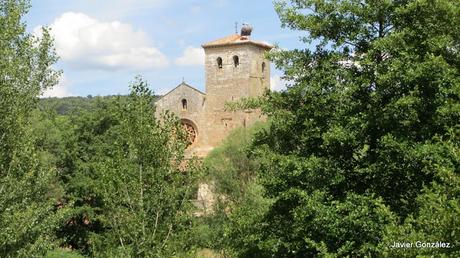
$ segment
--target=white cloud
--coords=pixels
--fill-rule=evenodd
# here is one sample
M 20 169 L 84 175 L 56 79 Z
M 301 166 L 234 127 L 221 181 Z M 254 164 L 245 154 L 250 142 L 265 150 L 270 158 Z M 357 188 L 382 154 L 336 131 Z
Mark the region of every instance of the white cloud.
M 69 83 L 67 79 L 63 74 L 60 79 L 60 82 L 52 88 L 45 91 L 42 95 L 43 98 L 57 97 L 59 98 L 71 96 L 74 95 L 70 92 L 69 87 Z
M 286 86 L 286 81 L 282 79 L 279 75 L 275 75 L 270 78 L 270 87 L 272 91 L 280 91 L 285 90 L 287 85 Z
M 76 67 L 88 69 L 103 69 L 107 70 L 118 69 L 124 69 L 141 70 L 168 66 L 169 62 L 166 56 L 159 50 L 152 45 L 147 35 L 142 30 L 135 30 L 128 24 L 117 21 L 107 22 L 103 22 L 82 13 L 66 12 L 59 17 L 50 25 L 51 33 L 54 37 L 57 52 L 63 61 Z
M 182 56 L 176 59 L 175 62 L 176 65 L 185 66 L 199 66 L 204 65 L 205 54 L 203 49 L 199 47 L 197 48 L 190 46 L 189 46 L 184 49 Z

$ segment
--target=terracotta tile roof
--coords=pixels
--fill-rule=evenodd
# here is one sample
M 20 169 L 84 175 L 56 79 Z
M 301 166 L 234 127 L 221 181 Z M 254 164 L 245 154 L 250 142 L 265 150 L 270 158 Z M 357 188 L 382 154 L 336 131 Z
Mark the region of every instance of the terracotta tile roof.
M 233 34 L 220 39 L 215 40 L 204 44 L 201 46 L 204 48 L 211 47 L 224 46 L 238 44 L 252 44 L 257 45 L 261 47 L 269 49 L 273 48 L 273 46 L 265 42 L 257 41 L 255 41 L 249 38 L 250 37 L 245 37 L 238 34 Z

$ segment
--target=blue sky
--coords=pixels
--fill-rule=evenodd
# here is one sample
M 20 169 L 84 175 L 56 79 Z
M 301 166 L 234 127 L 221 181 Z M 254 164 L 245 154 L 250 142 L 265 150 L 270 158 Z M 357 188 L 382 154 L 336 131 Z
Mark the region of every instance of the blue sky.
M 199 89 L 204 91 L 204 69 L 202 63 L 202 55 L 201 44 L 235 33 L 235 22 L 241 23 L 246 22 L 254 26 L 253 39 L 279 44 L 281 48 L 305 48 L 298 39 L 303 33 L 281 28 L 281 24 L 270 0 L 157 0 L 74 0 L 70 1 L 54 0 L 32 0 L 32 7 L 26 19 L 30 31 L 38 34 L 40 25 L 50 26 L 56 41 L 56 49 L 61 58 L 57 66 L 64 71 L 60 84 L 44 96 L 73 96 L 124 94 L 128 92 L 129 82 L 139 73 L 149 82 L 151 88 L 158 94 L 162 94 L 173 88 L 185 78 L 185 81 Z M 283 88 L 279 76 L 282 72 L 273 70 L 272 75 L 272 86 L 277 89 Z

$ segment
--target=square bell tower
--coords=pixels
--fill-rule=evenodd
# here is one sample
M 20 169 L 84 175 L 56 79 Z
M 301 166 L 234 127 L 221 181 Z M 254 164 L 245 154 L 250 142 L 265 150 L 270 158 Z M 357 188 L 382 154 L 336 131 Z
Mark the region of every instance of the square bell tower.
M 234 34 L 202 45 L 205 52 L 206 103 L 205 110 L 207 125 L 207 141 L 212 146 L 217 146 L 228 134 L 233 129 L 240 127 L 245 127 L 260 119 L 261 115 L 259 111 L 225 111 L 225 102 L 237 101 L 242 98 L 261 96 L 267 89 L 270 89 L 270 63 L 265 54 L 273 48 L 270 44 L 260 41 L 256 41 L 251 38 L 252 27 L 246 24 L 242 28 L 240 34 Z
M 269 60 L 265 58 L 265 54 L 273 47 L 267 43 L 253 40 L 251 38 L 252 28 L 248 25 L 244 25 L 241 30 L 241 34 L 234 34 L 202 45 L 205 52 L 205 73 L 206 81 L 207 107 L 211 110 L 223 110 L 225 102 L 237 100 L 243 97 L 260 96 L 264 91 L 270 87 L 270 64 Z

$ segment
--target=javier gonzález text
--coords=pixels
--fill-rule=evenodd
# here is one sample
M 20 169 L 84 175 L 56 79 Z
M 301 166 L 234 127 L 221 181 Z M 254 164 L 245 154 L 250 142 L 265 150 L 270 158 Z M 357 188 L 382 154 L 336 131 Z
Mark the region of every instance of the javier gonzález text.
M 415 242 L 398 242 L 394 241 L 390 246 L 392 248 L 450 248 L 452 247 L 450 243 L 446 242 L 437 241 L 435 242 L 417 241 Z

